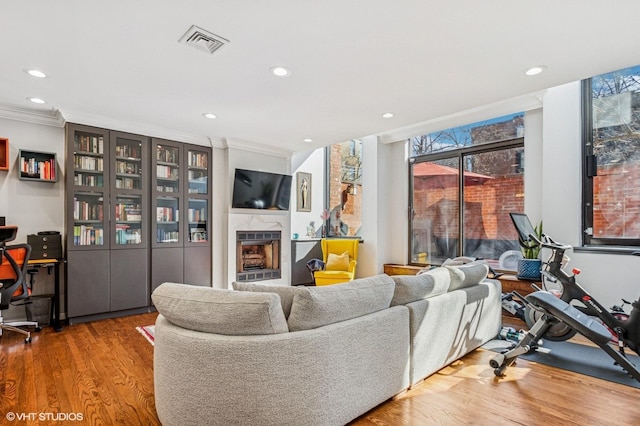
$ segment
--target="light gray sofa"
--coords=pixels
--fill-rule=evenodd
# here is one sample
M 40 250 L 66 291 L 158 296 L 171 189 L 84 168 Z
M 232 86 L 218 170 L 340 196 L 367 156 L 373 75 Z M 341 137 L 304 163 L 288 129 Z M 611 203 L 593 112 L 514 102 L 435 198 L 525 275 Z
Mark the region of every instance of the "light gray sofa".
M 342 425 L 361 415 L 497 335 L 500 328 L 500 283 L 477 278 L 469 269 L 466 273 L 460 268 L 439 268 L 424 275 L 390 277 L 384 274 L 337 285 L 318 287 L 291 287 L 235 282 L 233 291 L 164 282 L 151 295 L 159 314 L 156 324 L 154 366 L 156 408 L 160 421 L 166 425 Z

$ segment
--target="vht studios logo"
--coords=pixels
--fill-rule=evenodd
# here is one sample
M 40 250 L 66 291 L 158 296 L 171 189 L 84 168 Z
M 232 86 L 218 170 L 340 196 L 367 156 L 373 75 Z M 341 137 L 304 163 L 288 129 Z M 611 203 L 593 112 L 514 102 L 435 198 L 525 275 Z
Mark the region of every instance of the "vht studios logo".
M 19 413 L 9 412 L 4 417 L 9 421 L 80 421 L 84 419 L 82 413 L 55 413 L 47 412 L 39 413 L 35 412 L 27 413 Z

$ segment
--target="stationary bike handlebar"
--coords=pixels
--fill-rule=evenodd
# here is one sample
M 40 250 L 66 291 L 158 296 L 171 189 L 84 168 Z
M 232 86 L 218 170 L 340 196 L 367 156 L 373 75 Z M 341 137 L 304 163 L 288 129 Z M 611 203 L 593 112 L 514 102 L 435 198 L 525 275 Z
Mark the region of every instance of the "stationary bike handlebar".
M 543 241 L 539 240 L 536 235 L 530 233 L 529 239 L 533 241 L 537 246 L 548 248 L 556 250 L 563 250 L 563 251 L 567 250 L 572 249 L 572 246 L 570 245 L 559 243 L 553 240 L 547 235 L 543 234 Z

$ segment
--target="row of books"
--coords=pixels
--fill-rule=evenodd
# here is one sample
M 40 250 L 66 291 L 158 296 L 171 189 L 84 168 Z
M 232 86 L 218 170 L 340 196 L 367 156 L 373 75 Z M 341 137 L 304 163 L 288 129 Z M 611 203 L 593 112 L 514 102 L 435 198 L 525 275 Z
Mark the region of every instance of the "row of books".
M 21 176 L 25 177 L 38 178 L 44 180 L 56 180 L 56 166 L 55 159 L 53 158 L 43 161 L 39 161 L 34 158 L 28 158 L 20 157 L 21 171 Z
M 178 169 L 175 167 L 169 166 L 157 165 L 157 177 L 159 178 L 172 179 L 177 179 L 178 177 Z
M 188 159 L 188 166 L 193 167 L 200 167 L 205 168 L 207 167 L 208 159 L 208 154 L 204 153 L 189 152 Z
M 158 146 L 156 153 L 156 160 L 168 163 L 173 163 L 177 164 L 179 159 L 179 148 L 170 147 Z
M 175 222 L 179 221 L 179 210 L 171 207 L 157 207 L 157 214 L 156 216 L 157 222 Z
M 104 211 L 102 203 L 96 204 L 85 201 L 81 201 L 76 198 L 74 200 L 74 220 L 103 220 L 104 216 Z
M 103 154 L 104 150 L 104 141 L 102 136 L 88 135 L 80 135 L 76 134 L 74 142 L 76 150 L 81 151 L 89 152 L 99 154 Z
M 191 223 L 205 221 L 207 218 L 206 209 L 204 208 L 197 209 L 189 208 L 188 211 L 188 222 Z
M 104 165 L 103 158 L 92 157 L 79 155 L 74 155 L 74 165 L 76 169 L 88 170 L 99 171 L 104 171 Z
M 117 177 L 115 181 L 115 187 L 118 189 L 142 189 L 140 188 L 141 186 L 140 179 L 138 178 L 121 177 Z
M 163 242 L 167 243 L 170 242 L 178 242 L 179 238 L 179 232 L 177 231 L 167 231 L 162 229 L 158 229 L 157 234 L 157 242 Z
M 79 186 L 90 186 L 103 187 L 104 181 L 102 175 L 86 174 L 76 172 L 74 176 L 74 185 Z
M 97 228 L 90 226 L 78 225 L 80 226 L 74 226 L 74 245 L 78 246 L 97 245 L 104 245 L 104 230 L 101 228 Z
M 141 159 L 140 150 L 140 145 L 130 145 L 126 144 L 124 145 L 117 145 L 115 151 L 116 157 L 125 157 L 137 159 Z
M 122 203 L 117 203 L 115 210 L 115 215 L 116 221 L 131 221 L 135 222 L 142 221 L 142 212 L 140 204 Z
M 157 185 L 157 187 L 156 188 L 158 192 L 179 192 L 179 189 L 177 188 L 177 184 L 175 185 Z
M 136 162 L 136 163 L 129 162 L 120 160 L 116 160 L 116 173 L 123 174 L 140 174 L 141 170 L 140 164 Z
M 118 224 L 116 226 L 116 234 L 115 236 L 116 240 L 116 244 L 142 244 L 142 232 L 140 228 L 131 229 L 128 225 Z

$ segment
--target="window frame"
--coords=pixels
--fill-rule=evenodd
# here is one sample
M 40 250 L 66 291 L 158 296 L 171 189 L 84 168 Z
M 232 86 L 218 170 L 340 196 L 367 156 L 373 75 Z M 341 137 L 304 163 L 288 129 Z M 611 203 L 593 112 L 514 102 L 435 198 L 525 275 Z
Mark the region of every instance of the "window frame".
M 458 162 L 458 224 L 459 234 L 457 245 L 459 256 L 465 256 L 464 249 L 465 236 L 464 227 L 464 157 L 470 155 L 506 150 L 516 148 L 520 148 L 525 149 L 525 136 L 503 140 L 482 144 L 469 146 L 428 154 L 422 154 L 408 158 L 407 168 L 408 188 L 408 207 L 407 212 L 408 218 L 407 253 L 408 258 L 407 264 L 415 266 L 424 266 L 425 264 L 412 261 L 413 219 L 415 211 L 414 206 L 413 165 L 418 163 L 434 161 L 451 158 L 457 158 Z
M 594 154 L 593 125 L 592 77 L 581 81 L 581 134 L 581 152 L 582 162 L 581 166 L 582 176 L 582 203 L 581 234 L 579 239 L 581 246 L 576 250 L 608 252 L 630 252 L 637 251 L 640 244 L 640 238 L 599 238 L 593 235 L 594 214 L 593 216 L 594 178 L 597 174 L 597 158 Z

